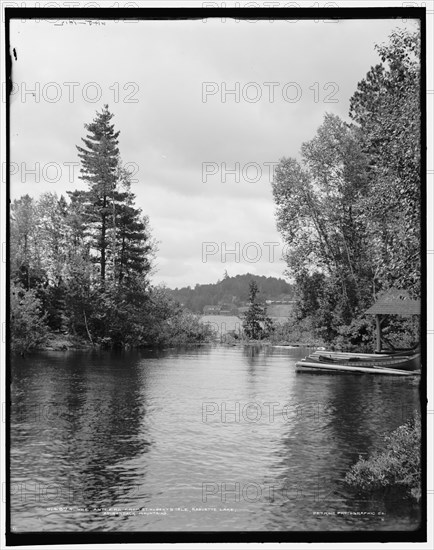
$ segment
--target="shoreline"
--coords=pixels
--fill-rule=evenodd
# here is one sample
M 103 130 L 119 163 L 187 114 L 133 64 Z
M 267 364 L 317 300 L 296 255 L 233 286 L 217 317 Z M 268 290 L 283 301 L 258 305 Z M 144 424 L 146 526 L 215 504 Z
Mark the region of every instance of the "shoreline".
M 205 342 L 193 342 L 180 345 L 173 345 L 169 344 L 161 347 L 161 349 L 170 349 L 188 347 L 196 347 L 206 345 L 219 345 L 233 347 L 233 346 L 240 347 L 246 346 L 253 347 L 274 347 L 283 349 L 314 348 L 321 346 L 321 343 L 307 342 L 299 342 L 289 343 L 286 341 L 281 341 L 273 342 L 267 339 L 247 341 L 233 339 L 232 341 L 228 336 L 227 341 L 223 340 L 216 340 Z M 98 343 L 93 344 L 87 339 L 81 337 L 68 334 L 56 333 L 50 333 L 45 344 L 39 346 L 26 352 L 26 355 L 33 352 L 56 351 L 75 351 L 98 350 L 105 349 L 109 350 L 112 348 L 104 348 Z M 140 349 L 154 349 L 158 347 L 154 343 L 147 346 L 133 346 L 121 348 L 125 350 Z
M 33 351 L 68 351 L 92 349 L 99 349 L 101 345 L 90 343 L 88 339 L 81 338 L 81 337 L 68 334 L 56 333 L 49 333 L 47 340 L 43 345 L 37 346 L 34 350 L 30 350 L 26 353 L 31 353 Z

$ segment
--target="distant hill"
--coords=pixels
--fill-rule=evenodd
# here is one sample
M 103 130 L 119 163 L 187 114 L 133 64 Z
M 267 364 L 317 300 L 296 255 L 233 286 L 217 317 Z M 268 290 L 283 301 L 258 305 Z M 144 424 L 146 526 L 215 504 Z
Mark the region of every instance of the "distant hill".
M 256 282 L 260 291 L 258 298 L 260 301 L 287 302 L 295 299 L 293 286 L 280 278 L 260 276 L 250 274 L 240 275 L 230 277 L 225 274 L 224 278 L 216 283 L 210 284 L 197 284 L 194 288 L 188 287 L 172 289 L 167 289 L 171 296 L 190 310 L 197 313 L 203 313 L 206 306 L 219 306 L 228 313 L 233 309 L 245 306 L 248 300 L 249 288 L 249 283 L 253 278 Z M 207 308 L 207 313 L 212 313 L 212 308 Z

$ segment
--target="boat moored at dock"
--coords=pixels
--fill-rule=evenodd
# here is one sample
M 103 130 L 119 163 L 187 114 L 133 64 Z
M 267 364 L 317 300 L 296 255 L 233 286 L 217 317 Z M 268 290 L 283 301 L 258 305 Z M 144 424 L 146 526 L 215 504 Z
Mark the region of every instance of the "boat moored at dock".
M 376 344 L 375 353 L 361 353 L 318 350 L 295 364 L 298 371 L 323 372 L 338 372 L 384 374 L 403 376 L 413 376 L 420 373 L 421 365 L 420 345 L 405 349 L 395 349 L 382 334 L 382 326 L 385 316 L 392 315 L 418 315 L 420 311 L 420 302 L 410 298 L 407 292 L 399 290 L 385 292 L 374 305 L 364 313 L 375 315 L 376 325 Z M 384 343 L 389 346 L 390 350 L 386 351 L 382 348 Z
M 412 376 L 420 373 L 420 354 L 414 354 L 410 356 L 381 356 L 373 354 L 349 354 L 329 352 L 316 352 L 296 363 L 296 367 L 297 371 L 321 372 L 337 372 L 383 374 L 391 375 Z

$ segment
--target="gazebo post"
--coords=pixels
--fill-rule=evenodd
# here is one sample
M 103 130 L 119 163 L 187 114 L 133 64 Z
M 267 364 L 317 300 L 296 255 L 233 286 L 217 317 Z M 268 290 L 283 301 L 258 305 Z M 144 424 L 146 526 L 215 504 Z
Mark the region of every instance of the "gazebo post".
M 381 353 L 382 344 L 381 343 L 381 319 L 379 314 L 375 314 L 376 326 L 376 351 L 377 353 Z
M 412 299 L 407 291 L 400 289 L 390 289 L 379 296 L 377 300 L 364 314 L 375 315 L 376 327 L 376 353 L 381 353 L 383 342 L 388 342 L 382 336 L 382 331 L 381 327 L 388 315 L 400 315 L 404 316 L 415 315 L 420 315 L 421 310 L 420 301 Z M 394 348 L 390 345 L 392 349 L 391 353 L 394 353 Z

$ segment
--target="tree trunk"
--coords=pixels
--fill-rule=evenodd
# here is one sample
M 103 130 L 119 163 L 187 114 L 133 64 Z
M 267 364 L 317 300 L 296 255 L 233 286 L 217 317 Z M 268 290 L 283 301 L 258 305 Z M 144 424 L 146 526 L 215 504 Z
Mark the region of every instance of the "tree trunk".
M 85 312 L 85 310 L 83 310 L 84 319 L 85 323 L 86 330 L 90 341 L 93 347 L 94 344 L 88 327 L 87 320 Z
M 104 213 L 102 216 L 101 240 L 101 257 L 100 261 L 101 269 L 101 279 L 104 283 L 105 279 L 106 265 L 106 216 Z M 104 209 L 106 204 L 106 200 L 104 197 Z

